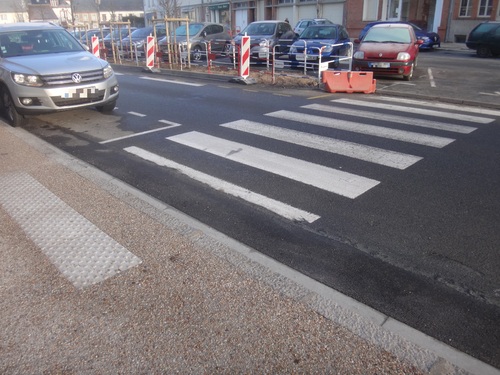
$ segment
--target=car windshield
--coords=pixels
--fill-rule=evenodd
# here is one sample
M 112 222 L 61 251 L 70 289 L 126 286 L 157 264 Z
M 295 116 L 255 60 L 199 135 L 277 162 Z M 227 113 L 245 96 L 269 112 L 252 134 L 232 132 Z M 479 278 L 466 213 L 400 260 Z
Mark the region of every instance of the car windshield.
M 126 37 L 129 33 L 129 29 L 127 28 L 122 28 L 118 29 L 114 29 L 113 32 L 108 34 L 104 39 L 107 40 L 111 40 L 112 36 L 113 38 L 113 39 Z
M 374 27 L 369 29 L 363 41 L 366 42 L 392 43 L 411 43 L 411 38 L 409 30 L 410 29 L 398 27 Z
M 301 33 L 300 38 L 301 39 L 336 39 L 337 37 L 337 31 L 335 27 L 308 27 Z
M 27 31 L 17 31 L 0 33 L 0 51 L 2 57 L 7 57 L 31 55 L 43 54 L 59 52 L 72 52 L 85 50 L 83 46 L 79 43 L 65 30 L 31 30 Z
M 240 34 L 244 36 L 246 32 L 249 35 L 271 35 L 275 34 L 276 24 L 272 23 L 250 23 Z
M 196 35 L 203 28 L 203 24 L 190 24 L 188 30 L 186 26 L 187 25 L 182 25 L 176 28 L 175 31 L 175 35 L 178 36 L 187 36 L 187 31 L 189 31 L 189 35 Z

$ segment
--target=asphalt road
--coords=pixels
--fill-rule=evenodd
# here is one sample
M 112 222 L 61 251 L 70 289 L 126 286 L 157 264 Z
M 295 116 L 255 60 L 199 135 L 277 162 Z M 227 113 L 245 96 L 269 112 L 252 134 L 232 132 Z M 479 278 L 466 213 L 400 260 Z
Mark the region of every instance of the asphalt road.
M 418 103 L 379 100 L 380 96 L 358 96 L 303 90 L 292 93 L 267 87 L 230 85 L 226 80 L 208 81 L 170 75 L 145 75 L 136 68 L 119 68 L 122 92 L 118 108 L 113 116 L 105 116 L 90 110 L 38 117 L 31 122 L 28 129 L 61 148 L 234 238 L 306 274 L 434 337 L 497 367 L 500 363 L 498 348 L 500 333 L 498 258 L 496 253 L 498 217 L 499 155 L 497 144 L 499 112 L 478 113 L 466 107 L 436 108 L 436 103 L 421 101 L 423 95 L 438 95 L 446 90 L 447 78 L 454 77 L 457 85 L 461 78 L 441 67 L 450 61 L 468 61 L 473 58 L 465 52 L 456 56 L 431 52 L 422 56 L 417 77 L 411 85 L 402 85 L 397 79 L 378 80 L 378 92 L 401 96 L 418 94 Z M 216 154 L 208 151 L 213 144 L 198 145 L 197 133 L 232 142 L 230 150 L 245 151 L 254 156 L 266 151 L 263 161 L 276 154 L 292 160 L 292 165 L 307 162 L 305 169 L 319 165 L 377 181 L 356 197 L 347 197 L 326 187 L 299 181 L 289 175 L 226 158 L 235 152 Z M 402 170 L 263 136 L 262 130 L 252 135 L 233 126 L 249 125 L 240 121 L 278 127 L 422 158 Z M 269 209 L 227 194 L 228 188 L 216 189 L 179 172 L 178 165 L 183 165 L 318 216 L 312 221 L 284 218 Z M 306 122 L 315 116 L 347 122 L 414 132 L 452 141 L 440 147 L 400 141 L 335 127 L 327 128 Z M 494 97 L 497 87 L 493 84 L 453 90 L 463 93 L 461 97 L 442 97 L 443 101 L 471 104 L 473 97 Z M 138 148 L 175 162 L 177 166 L 165 168 L 134 153 Z M 456 132 L 425 127 L 440 122 L 471 131 Z M 487 71 L 498 60 L 476 60 Z M 418 113 L 416 109 L 436 109 L 440 114 Z M 279 117 L 305 115 L 306 121 Z M 397 104 L 403 108 L 383 108 L 384 104 Z M 416 128 L 409 120 L 419 121 L 424 127 Z M 423 72 L 433 71 L 433 80 Z M 478 118 L 487 119 L 482 123 L 475 123 Z

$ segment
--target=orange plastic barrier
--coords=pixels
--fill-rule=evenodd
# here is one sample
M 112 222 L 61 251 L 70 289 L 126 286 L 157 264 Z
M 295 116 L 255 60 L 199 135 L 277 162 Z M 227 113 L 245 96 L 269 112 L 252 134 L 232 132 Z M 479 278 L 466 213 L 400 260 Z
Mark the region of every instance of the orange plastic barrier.
M 351 93 L 374 93 L 376 90 L 376 81 L 373 77 L 373 72 L 364 72 L 342 71 L 323 71 L 322 81 L 325 85 L 326 91 L 334 93 L 338 92 Z

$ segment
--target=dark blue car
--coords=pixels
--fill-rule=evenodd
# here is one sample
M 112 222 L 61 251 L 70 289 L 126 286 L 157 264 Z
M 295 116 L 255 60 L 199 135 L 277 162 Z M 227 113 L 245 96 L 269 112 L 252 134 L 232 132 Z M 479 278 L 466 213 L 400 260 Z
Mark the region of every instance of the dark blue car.
M 369 23 L 363 28 L 358 37 L 359 41 L 363 39 L 369 29 L 376 24 L 397 23 L 407 24 L 412 26 L 418 39 L 422 40 L 424 42 L 420 45 L 420 49 L 431 49 L 435 47 L 440 47 L 440 37 L 437 33 L 433 32 L 429 32 L 412 23 L 408 22 L 401 22 L 381 21 Z
M 306 61 L 308 66 L 315 68 L 319 61 L 319 55 L 321 50 L 321 62 L 332 61 L 332 68 L 338 66 L 339 56 L 347 56 L 350 49 L 349 43 L 350 41 L 347 31 L 342 25 L 333 24 L 327 25 L 313 25 L 309 26 L 302 32 L 298 38 L 291 46 L 289 50 L 289 58 L 293 65 L 298 66 L 304 66 L 304 61 Z

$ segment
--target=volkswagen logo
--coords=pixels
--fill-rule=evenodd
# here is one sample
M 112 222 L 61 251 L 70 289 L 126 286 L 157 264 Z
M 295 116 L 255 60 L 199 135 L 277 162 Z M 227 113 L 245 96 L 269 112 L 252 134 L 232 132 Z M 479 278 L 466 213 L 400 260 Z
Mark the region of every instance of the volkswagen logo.
M 73 73 L 71 78 L 74 83 L 80 83 L 82 79 L 81 75 L 78 73 Z
M 384 55 L 381 53 L 379 53 L 379 57 L 382 57 Z

